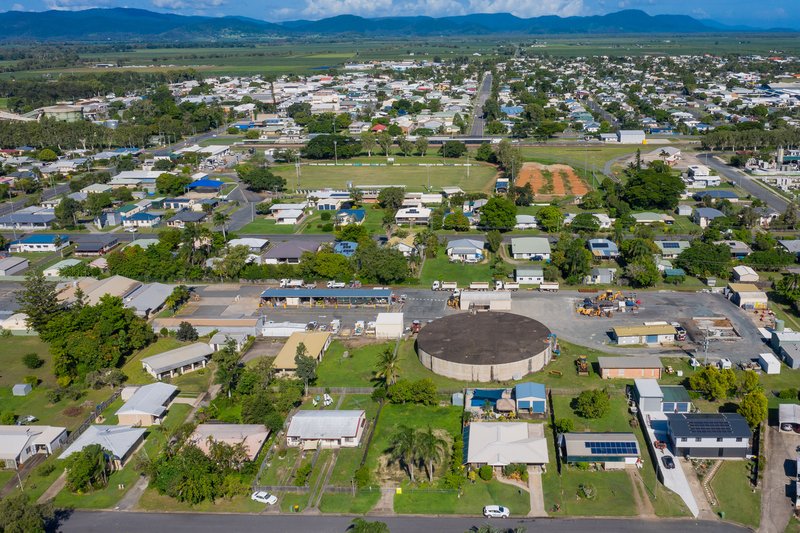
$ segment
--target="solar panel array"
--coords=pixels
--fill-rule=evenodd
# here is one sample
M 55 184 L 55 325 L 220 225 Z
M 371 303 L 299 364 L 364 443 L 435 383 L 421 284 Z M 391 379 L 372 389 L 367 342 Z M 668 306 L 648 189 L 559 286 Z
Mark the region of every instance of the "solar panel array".
M 687 419 L 686 422 L 690 431 L 694 434 L 728 434 L 732 432 L 732 427 L 728 420 L 724 418 L 717 418 L 713 419 Z
M 665 249 L 676 249 L 680 247 L 679 243 L 675 242 L 663 242 L 661 246 Z
M 638 454 L 638 447 L 636 442 L 587 442 L 586 445 L 590 450 L 592 454 L 600 455 L 621 454 Z

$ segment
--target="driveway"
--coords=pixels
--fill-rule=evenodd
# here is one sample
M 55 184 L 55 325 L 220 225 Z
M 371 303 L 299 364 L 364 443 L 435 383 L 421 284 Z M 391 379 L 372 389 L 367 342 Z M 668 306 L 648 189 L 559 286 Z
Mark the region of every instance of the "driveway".
M 767 448 L 766 453 L 766 473 L 764 471 L 761 501 L 761 524 L 758 531 L 768 533 L 785 530 L 792 515 L 793 507 L 794 488 L 792 480 L 796 478 L 796 448 L 800 443 L 800 439 L 796 434 L 780 432 L 777 427 L 771 426 L 766 431 Z

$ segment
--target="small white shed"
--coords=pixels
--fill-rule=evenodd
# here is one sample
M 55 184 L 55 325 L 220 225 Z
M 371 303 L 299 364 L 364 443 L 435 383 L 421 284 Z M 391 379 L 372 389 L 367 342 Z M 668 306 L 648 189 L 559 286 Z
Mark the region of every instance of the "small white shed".
M 779 359 L 772 353 L 767 352 L 759 354 L 758 361 L 764 372 L 769 375 L 779 374 L 781 367 L 781 363 Z
M 377 339 L 396 339 L 403 334 L 404 326 L 404 313 L 379 313 L 375 322 L 375 334 Z
M 32 389 L 31 385 L 27 383 L 21 384 L 15 384 L 12 388 L 12 392 L 13 396 L 26 396 L 30 393 Z

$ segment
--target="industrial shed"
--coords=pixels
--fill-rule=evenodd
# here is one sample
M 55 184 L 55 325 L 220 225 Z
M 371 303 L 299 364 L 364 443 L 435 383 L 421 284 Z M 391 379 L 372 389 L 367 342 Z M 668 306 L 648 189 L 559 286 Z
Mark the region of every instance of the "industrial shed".
M 623 356 L 619 357 L 599 357 L 598 362 L 602 379 L 619 378 L 647 378 L 660 379 L 662 372 L 662 365 L 659 357 L 637 356 Z
M 461 292 L 459 299 L 459 305 L 461 310 L 477 310 L 500 311 L 511 311 L 511 293 L 507 291 L 469 291 L 465 290 Z
M 675 342 L 675 337 L 676 331 L 675 327 L 667 324 L 660 325 L 650 325 L 634 326 L 616 327 L 612 328 L 612 336 L 618 345 L 650 345 L 671 344 Z
M 766 309 L 768 305 L 768 299 L 767 294 L 754 285 L 749 283 L 729 283 L 726 289 L 726 295 L 731 302 L 744 309 Z
M 297 307 L 307 305 L 339 307 L 338 306 L 381 305 L 388 307 L 391 303 L 392 289 L 318 289 L 314 288 L 292 289 L 269 288 L 261 293 L 261 301 L 263 306 L 278 307 Z
M 375 322 L 375 334 L 377 339 L 396 339 L 402 335 L 404 330 L 404 313 L 379 313 Z

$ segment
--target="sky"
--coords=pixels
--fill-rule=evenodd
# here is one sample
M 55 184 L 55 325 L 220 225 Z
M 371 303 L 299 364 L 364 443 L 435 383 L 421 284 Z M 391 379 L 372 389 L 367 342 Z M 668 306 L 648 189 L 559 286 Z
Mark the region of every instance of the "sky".
M 570 16 L 603 14 L 624 9 L 641 9 L 650 14 L 685 14 L 701 19 L 710 19 L 727 24 L 761 27 L 789 27 L 800 17 L 800 0 L 764 0 L 757 2 L 750 0 L 645 0 L 0 0 L 0 10 L 39 11 L 50 9 L 75 10 L 97 7 L 127 7 L 182 14 L 211 16 L 236 15 L 272 21 L 303 19 L 313 20 L 343 14 L 352 14 L 370 17 L 418 15 L 441 16 L 475 13 L 497 13 L 508 12 L 521 17 L 548 15 Z

